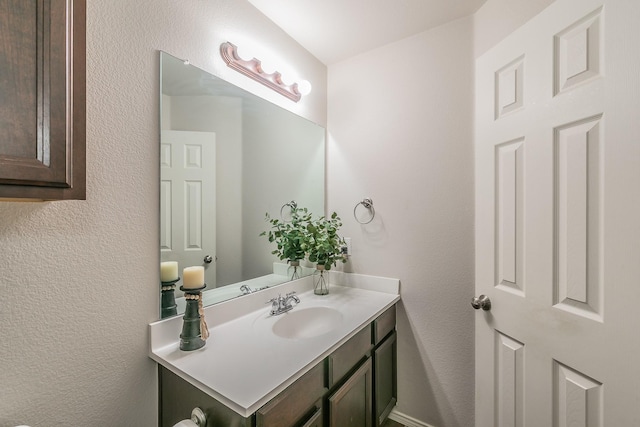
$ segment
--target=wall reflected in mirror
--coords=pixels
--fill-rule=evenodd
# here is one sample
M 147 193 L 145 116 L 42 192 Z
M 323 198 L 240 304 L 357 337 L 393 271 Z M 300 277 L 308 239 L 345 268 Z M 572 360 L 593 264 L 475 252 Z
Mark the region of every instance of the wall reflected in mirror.
M 204 266 L 206 287 L 202 301 L 207 305 L 237 297 L 248 292 L 288 281 L 287 265 L 270 253 L 274 248 L 261 233 L 269 227 L 264 214 L 275 218 L 288 213 L 286 204 L 293 201 L 317 215 L 324 214 L 324 175 L 325 129 L 309 121 L 164 52 L 160 52 L 161 112 L 160 161 L 160 261 L 177 261 L 179 277 L 185 267 Z M 177 315 L 185 311 L 179 280 L 176 284 L 175 297 Z

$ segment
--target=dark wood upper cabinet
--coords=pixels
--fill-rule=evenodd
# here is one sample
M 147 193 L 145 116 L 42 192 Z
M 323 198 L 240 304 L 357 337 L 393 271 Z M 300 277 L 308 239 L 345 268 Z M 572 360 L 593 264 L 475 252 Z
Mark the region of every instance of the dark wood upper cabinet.
M 85 140 L 86 136 L 85 100 L 86 56 L 86 0 L 0 0 L 0 199 L 65 200 L 86 198 Z

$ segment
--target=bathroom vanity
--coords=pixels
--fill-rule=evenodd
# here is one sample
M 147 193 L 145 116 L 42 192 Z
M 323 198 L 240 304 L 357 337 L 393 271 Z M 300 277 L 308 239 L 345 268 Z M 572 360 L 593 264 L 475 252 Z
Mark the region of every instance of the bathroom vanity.
M 200 407 L 207 416 L 207 426 L 379 426 L 388 416 L 396 401 L 396 304 L 399 300 L 399 282 L 393 279 L 332 272 L 331 294 L 324 296 L 314 296 L 310 277 L 206 308 L 205 313 L 211 334 L 205 348 L 190 352 L 180 351 L 178 347 L 181 317 L 151 323 L 151 357 L 159 363 L 160 393 L 160 425 L 169 427 L 188 417 L 194 407 Z M 276 316 L 269 315 L 270 307 L 264 304 L 275 296 L 295 291 L 301 302 L 290 311 Z

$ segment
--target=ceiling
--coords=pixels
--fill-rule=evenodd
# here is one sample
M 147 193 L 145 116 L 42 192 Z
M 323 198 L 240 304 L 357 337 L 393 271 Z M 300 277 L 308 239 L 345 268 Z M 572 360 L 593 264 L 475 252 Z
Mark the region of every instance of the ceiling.
M 332 64 L 383 45 L 397 41 L 473 13 L 487 0 L 248 0 L 258 9 L 327 66 Z

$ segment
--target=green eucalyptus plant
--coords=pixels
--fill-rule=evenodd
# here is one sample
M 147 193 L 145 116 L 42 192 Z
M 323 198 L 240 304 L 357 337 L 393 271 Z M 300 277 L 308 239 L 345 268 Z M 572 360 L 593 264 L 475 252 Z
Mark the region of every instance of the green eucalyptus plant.
M 309 238 L 307 229 L 311 219 L 311 215 L 306 208 L 293 207 L 291 210 L 291 221 L 286 221 L 276 218 L 271 218 L 267 212 L 265 220 L 270 223 L 271 229 L 260 234 L 262 236 L 266 235 L 270 243 L 276 243 L 276 249 L 270 253 L 277 256 L 280 260 L 297 261 L 304 259 L 308 248 L 308 242 Z
M 315 220 L 309 221 L 307 225 L 308 239 L 308 246 L 307 251 L 309 261 L 313 262 L 320 266 L 324 266 L 325 270 L 330 270 L 332 265 L 335 266 L 339 262 L 346 263 L 347 259 L 341 250 L 345 244 L 344 239 L 338 235 L 338 231 L 342 224 L 341 220 L 335 212 L 328 218 L 322 216 Z

